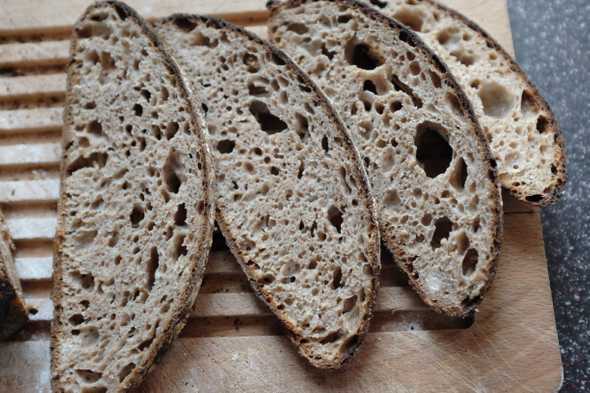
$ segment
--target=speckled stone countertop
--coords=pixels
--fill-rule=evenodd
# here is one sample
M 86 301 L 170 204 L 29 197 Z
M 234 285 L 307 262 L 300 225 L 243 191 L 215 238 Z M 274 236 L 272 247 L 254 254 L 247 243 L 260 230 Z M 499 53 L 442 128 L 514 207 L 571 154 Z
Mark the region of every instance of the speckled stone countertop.
M 590 142 L 590 0 L 508 0 L 517 59 L 551 105 L 560 123 L 566 138 L 568 158 L 568 185 L 559 203 L 543 210 L 543 223 L 558 332 L 564 368 L 564 380 L 561 392 L 590 392 L 590 160 L 588 154 Z

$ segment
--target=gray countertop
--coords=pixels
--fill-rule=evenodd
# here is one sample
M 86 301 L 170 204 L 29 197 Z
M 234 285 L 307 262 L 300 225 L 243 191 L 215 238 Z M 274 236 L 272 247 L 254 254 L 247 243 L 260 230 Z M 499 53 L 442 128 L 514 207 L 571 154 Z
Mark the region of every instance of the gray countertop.
M 590 179 L 588 157 L 590 141 L 590 0 L 509 0 L 509 8 L 517 59 L 551 105 L 560 123 L 566 138 L 568 159 L 568 185 L 559 203 L 542 211 L 543 225 L 558 332 L 564 369 L 564 380 L 561 392 L 590 392 Z

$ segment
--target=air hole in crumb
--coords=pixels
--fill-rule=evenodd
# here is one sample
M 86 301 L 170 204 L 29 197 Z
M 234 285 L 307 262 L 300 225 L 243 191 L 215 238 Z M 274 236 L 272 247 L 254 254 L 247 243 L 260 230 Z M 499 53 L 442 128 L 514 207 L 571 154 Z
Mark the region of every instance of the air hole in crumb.
M 271 54 L 271 61 L 277 65 L 280 66 L 282 66 L 286 64 L 282 57 L 277 52 L 273 50 Z
M 438 33 L 436 38 L 439 43 L 447 48 L 447 49 L 455 45 L 460 42 L 461 38 L 459 29 L 455 27 L 448 27 Z
M 457 252 L 462 256 L 465 252 L 470 246 L 470 242 L 468 237 L 465 232 L 464 233 L 463 231 L 458 234 L 456 238 L 457 248 Z
M 521 111 L 524 115 L 528 115 L 536 112 L 537 111 L 537 107 L 534 96 L 528 91 L 524 89 L 521 98 Z
M 79 170 L 86 168 L 96 168 L 94 167 L 102 168 L 106 165 L 108 158 L 108 154 L 100 152 L 92 152 L 88 157 L 80 156 L 70 163 L 66 168 L 69 175 L 70 175 Z
M 101 123 L 96 120 L 92 120 L 94 121 L 89 122 L 87 126 L 87 131 L 92 134 L 99 135 L 103 134 L 102 133 L 102 127 Z
M 254 100 L 249 104 L 249 109 L 251 113 L 256 119 L 260 126 L 263 131 L 270 135 L 283 131 L 287 129 L 287 124 L 278 117 L 274 115 L 269 111 L 268 107 L 263 101 Z
M 377 93 L 377 89 L 374 83 L 370 80 L 366 80 L 363 84 L 363 90 L 368 91 L 376 95 Z
M 159 255 L 158 251 L 156 247 L 152 247 L 150 251 L 150 257 L 146 266 L 146 270 L 148 278 L 147 279 L 147 287 L 148 291 L 151 291 L 155 282 L 156 272 L 159 266 Z
M 543 133 L 546 131 L 549 124 L 549 122 L 546 117 L 545 117 L 541 115 L 538 118 L 536 125 L 536 128 L 539 133 Z
M 300 179 L 302 178 L 304 172 L 305 166 L 303 160 L 301 160 L 298 169 L 297 178 Z
M 173 258 L 173 259 L 177 259 L 181 256 L 185 256 L 188 254 L 188 250 L 186 246 L 184 245 L 185 235 L 177 235 L 174 239 Z
M 142 116 L 143 112 L 143 107 L 139 104 L 135 104 L 133 107 L 133 111 L 136 116 Z
M 136 366 L 135 363 L 129 363 L 120 371 L 119 376 L 119 381 L 122 382 L 123 382 Z
M 377 53 L 367 44 L 359 42 L 354 38 L 345 43 L 345 57 L 349 64 L 354 65 L 362 69 L 370 70 L 374 69 L 383 64 L 383 57 Z
M 196 27 L 197 23 L 191 18 L 187 16 L 178 16 L 173 19 L 173 23 L 181 30 L 185 32 L 189 32 L 193 30 Z
M 369 0 L 371 4 L 376 6 L 380 8 L 384 8 L 386 7 L 388 3 L 387 1 L 375 0 Z
M 396 190 L 387 190 L 384 195 L 383 202 L 384 206 L 387 207 L 397 206 L 400 205 L 401 201 L 398 194 Z
M 308 32 L 309 30 L 306 25 L 305 25 L 302 23 L 291 23 L 287 25 L 287 30 L 290 31 L 294 32 L 297 34 L 304 34 Z
M 179 129 L 179 124 L 176 122 L 171 122 L 167 125 L 165 134 L 167 139 L 169 140 L 173 138 L 175 136 Z
M 415 31 L 418 32 L 422 31 L 423 22 L 424 16 L 422 12 L 418 9 L 401 7 L 393 16 L 393 18 Z
M 441 78 L 439 74 L 431 70 L 429 72 L 432 82 L 436 89 L 437 88 L 441 88 L 442 86 L 442 82 Z
M 182 226 L 186 225 L 187 211 L 184 203 L 178 205 L 177 210 L 174 217 L 175 221 L 176 226 Z
M 349 21 L 353 18 L 352 15 L 346 14 L 342 14 L 344 15 L 339 15 L 337 18 L 337 22 L 343 24 L 347 23 Z
M 139 205 L 135 205 L 130 215 L 130 220 L 133 226 L 136 227 L 138 226 L 140 222 L 144 219 L 145 215 L 144 209 L 143 207 Z
M 403 107 L 403 106 L 402 102 L 398 101 L 393 101 L 390 105 L 390 110 L 393 114 L 394 113 L 402 109 Z
M 342 287 L 344 283 L 342 281 L 342 271 L 340 267 L 339 266 L 334 269 L 333 273 L 332 284 L 331 284 L 333 289 L 336 289 Z
M 427 226 L 428 226 L 431 224 L 432 220 L 432 215 L 428 213 L 425 213 L 421 220 L 422 225 Z
M 247 83 L 249 84 L 247 85 L 248 89 L 250 95 L 255 96 L 267 96 L 270 94 L 269 93 L 265 86 L 258 83 L 257 84 L 258 80 L 253 80 Z
M 500 84 L 492 81 L 493 82 L 485 82 L 480 89 L 479 94 L 483 107 L 484 113 L 489 116 L 497 118 L 503 118 L 509 114 L 514 104 L 514 98 L 510 91 L 507 88 Z
M 219 44 L 219 40 L 215 38 L 211 38 L 205 35 L 201 32 L 197 32 L 193 37 L 192 40 L 192 44 L 195 46 L 205 46 L 211 48 L 215 48 Z
M 84 317 L 80 314 L 75 314 L 68 319 L 69 323 L 74 326 L 77 326 L 83 323 L 84 321 Z
M 447 217 L 443 217 L 435 220 L 435 230 L 431 242 L 431 247 L 434 249 L 440 248 L 442 239 L 448 239 L 450 233 L 452 229 L 452 223 Z
M 98 380 L 102 378 L 102 373 L 98 372 L 88 369 L 76 369 L 75 371 L 82 381 L 86 383 L 94 383 L 98 381 Z
M 342 313 L 344 314 L 349 312 L 353 309 L 357 302 L 357 296 L 355 295 L 353 296 L 348 298 L 343 301 L 343 308 Z
M 415 139 L 416 151 L 416 159 L 421 166 L 428 177 L 434 178 L 445 172 L 449 166 L 451 162 L 453 154 L 453 150 L 446 139 L 443 135 L 446 135 L 446 131 L 441 125 L 428 121 L 418 125 Z
M 415 61 L 411 63 L 410 64 L 410 71 L 412 75 L 416 76 L 420 74 L 421 72 L 421 68 L 419 63 Z
M 309 131 L 309 126 L 307 117 L 299 113 L 295 113 L 295 128 L 296 132 L 299 136 L 302 141 L 304 140 Z
M 184 176 L 183 172 L 184 168 L 182 164 L 179 161 L 176 152 L 173 148 L 169 153 L 162 170 L 162 175 L 168 190 L 173 193 L 178 193 L 182 183 L 182 179 Z
M 464 189 L 468 173 L 466 164 L 463 158 L 459 158 L 455 165 L 450 177 L 450 183 L 455 189 L 462 190 Z
M 342 336 L 342 334 L 339 329 L 338 331 L 334 332 L 331 333 L 326 336 L 320 340 L 320 344 L 324 345 L 327 344 L 335 342 L 341 338 Z
M 474 64 L 477 60 L 477 55 L 474 53 L 470 51 L 464 49 L 461 49 L 453 51 L 450 54 L 458 60 L 459 62 L 468 67 Z
M 328 210 L 328 219 L 330 222 L 336 229 L 338 233 L 341 233 L 341 228 L 343 221 L 343 215 L 342 211 L 335 206 L 331 206 Z
M 463 259 L 462 266 L 463 275 L 468 276 L 469 276 L 475 272 L 478 261 L 478 251 L 472 248 L 468 250 Z
M 232 152 L 233 151 L 235 146 L 235 142 L 233 140 L 225 139 L 226 140 L 222 140 L 217 143 L 217 149 L 220 153 L 224 154 L 228 154 Z
M 537 203 L 541 202 L 543 200 L 543 196 L 539 194 L 536 195 L 528 196 L 527 195 L 526 199 L 528 202 Z
M 326 154 L 328 154 L 330 149 L 329 148 L 329 144 L 328 139 L 326 135 L 322 136 L 321 145 Z

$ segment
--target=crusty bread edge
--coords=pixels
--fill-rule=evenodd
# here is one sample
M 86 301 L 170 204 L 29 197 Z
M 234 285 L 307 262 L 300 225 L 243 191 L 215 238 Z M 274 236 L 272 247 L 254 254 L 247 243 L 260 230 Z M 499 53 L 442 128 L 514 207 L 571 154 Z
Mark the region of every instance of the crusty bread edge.
M 115 8 L 117 12 L 133 19 L 140 27 L 162 57 L 164 65 L 178 79 L 178 87 L 183 98 L 187 102 L 192 119 L 193 130 L 200 139 L 200 154 L 204 181 L 205 211 L 207 215 L 204 231 L 198 239 L 199 249 L 191 268 L 191 279 L 183 293 L 178 294 L 176 304 L 172 307 L 177 309 L 171 318 L 169 325 L 160 335 L 155 338 L 145 362 L 136 366 L 119 386 L 119 390 L 126 391 L 139 385 L 155 362 L 167 349 L 186 324 L 198 293 L 204 273 L 212 240 L 212 232 L 214 224 L 214 207 L 213 168 L 209 150 L 205 142 L 205 124 L 201 117 L 200 113 L 196 111 L 190 98 L 192 94 L 175 61 L 168 55 L 157 37 L 151 30 L 141 16 L 134 10 L 122 2 L 112 1 L 96 2 L 88 7 L 75 26 L 78 26 L 88 13 L 95 9 L 107 6 Z M 65 158 L 61 164 L 61 177 L 60 202 L 58 208 L 58 227 L 54 244 L 54 265 L 52 298 L 55 306 L 54 317 L 51 328 L 51 361 L 52 387 L 54 391 L 59 392 L 63 391 L 59 378 L 55 374 L 55 369 L 59 361 L 56 352 L 59 345 L 60 330 L 56 322 L 61 316 L 61 289 L 63 281 L 62 257 L 62 245 L 65 237 L 64 226 L 64 210 L 62 201 L 66 198 L 64 189 L 65 169 Z M 63 117 L 65 124 L 71 124 L 71 118 L 67 103 L 71 92 L 73 72 L 71 67 L 67 69 L 67 81 L 66 104 Z M 70 53 L 74 53 L 77 47 L 78 40 L 73 33 L 70 49 Z M 63 142 L 64 159 L 66 154 L 65 145 L 68 136 L 64 135 Z
M 373 311 L 379 284 L 378 277 L 380 273 L 380 238 L 375 210 L 375 203 L 369 190 L 367 176 L 360 159 L 360 155 L 353 143 L 348 131 L 322 91 L 311 80 L 286 54 L 254 34 L 230 23 L 216 18 L 197 15 L 179 14 L 174 14 L 160 21 L 159 23 L 173 22 L 178 19 L 193 20 L 213 23 L 219 30 L 226 29 L 235 32 L 264 47 L 266 51 L 281 59 L 287 68 L 308 85 L 317 96 L 343 137 L 344 142 L 356 161 L 358 172 L 354 174 L 357 184 L 361 186 L 361 191 L 367 199 L 370 218 L 368 259 L 373 268 L 372 271 L 373 275 L 371 293 L 366 312 L 367 316 L 363 321 L 356 335 L 358 339 L 350 350 L 339 359 L 334 362 L 330 362 L 324 359 L 314 359 L 310 348 L 300 342 L 304 338 L 295 333 L 295 327 L 281 316 L 281 312 L 272 300 L 272 295 L 252 279 L 247 262 L 236 244 L 223 213 L 223 204 L 217 199 L 216 214 L 217 223 L 226 240 L 228 247 L 248 277 L 250 283 L 257 296 L 262 299 L 278 318 L 289 334 L 290 340 L 296 345 L 299 353 L 315 367 L 325 369 L 334 369 L 340 367 L 355 354 L 368 330 Z
M 307 3 L 322 1 L 329 1 L 342 4 L 357 10 L 374 20 L 379 20 L 393 29 L 406 32 L 408 38 L 417 50 L 422 50 L 442 72 L 449 87 L 453 89 L 465 114 L 472 123 L 470 128 L 476 137 L 480 153 L 492 186 L 489 190 L 493 196 L 493 210 L 494 221 L 490 225 L 494 233 L 490 250 L 491 257 L 481 269 L 481 273 L 486 274 L 486 282 L 478 297 L 462 307 L 447 307 L 441 306 L 432 301 L 424 289 L 416 280 L 416 275 L 412 267 L 412 260 L 405 255 L 402 249 L 395 244 L 392 236 L 387 236 L 386 226 L 382 226 L 382 236 L 387 246 L 393 254 L 396 262 L 408 276 L 410 284 L 416 291 L 425 303 L 438 312 L 457 317 L 468 317 L 477 307 L 492 283 L 495 276 L 497 262 L 500 252 L 503 229 L 503 205 L 500 186 L 497 177 L 497 165 L 490 150 L 485 136 L 478 122 L 470 102 L 466 95 L 446 65 L 422 40 L 418 35 L 393 19 L 388 17 L 371 7 L 355 0 L 289 0 L 281 2 L 271 0 L 267 4 L 271 14 L 270 19 L 281 8 L 294 8 Z

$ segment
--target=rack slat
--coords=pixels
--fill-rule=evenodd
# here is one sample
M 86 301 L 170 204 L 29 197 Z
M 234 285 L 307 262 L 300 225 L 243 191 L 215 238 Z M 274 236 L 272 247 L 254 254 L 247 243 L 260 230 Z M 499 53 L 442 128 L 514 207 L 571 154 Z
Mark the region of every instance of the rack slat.
M 241 317 L 250 317 L 271 316 L 272 314 L 263 302 L 257 298 L 253 292 L 242 292 L 238 293 L 221 293 L 217 294 L 203 293 L 198 296 L 191 317 L 196 318 Z M 376 304 L 376 312 L 411 311 L 424 311 L 428 309 L 411 289 L 404 287 L 389 287 L 380 289 Z M 38 311 L 31 318 L 35 321 L 50 322 L 53 318 L 53 306 L 49 297 L 26 297 L 27 305 Z
M 0 146 L 0 166 L 47 165 L 58 165 L 61 158 L 61 145 L 58 143 L 47 143 L 45 144 L 23 144 Z
M 17 43 L 12 43 L 0 45 L 0 67 L 14 67 L 25 66 L 27 67 L 53 65 L 66 65 L 69 55 L 69 41 L 63 40 L 61 41 L 49 41 L 39 42 Z
M 20 181 L 0 181 L 0 203 L 55 203 L 59 195 L 59 179 L 55 178 L 56 179 Z
M 31 241 L 36 240 L 51 241 L 55 235 L 57 220 L 56 216 L 51 216 L 47 217 L 43 216 L 34 216 L 30 217 L 7 218 L 7 224 L 12 237 L 16 241 Z
M 51 108 L 36 108 L 28 109 L 8 110 L 0 111 L 0 136 L 17 133 L 17 132 L 55 130 L 60 130 L 62 127 L 63 107 L 53 107 Z M 0 85 L 2 84 L 2 80 L 0 80 Z
M 0 81 L 0 98 L 4 100 L 10 99 L 15 100 L 22 98 L 24 96 L 36 96 L 45 95 L 53 96 L 63 94 L 66 86 L 66 73 L 56 73 L 58 74 L 32 75 L 2 78 Z
M 22 258 L 16 258 L 15 262 L 17 273 L 20 279 L 24 281 L 44 281 L 51 280 L 53 268 L 52 266 L 53 258 L 51 257 L 26 257 Z

